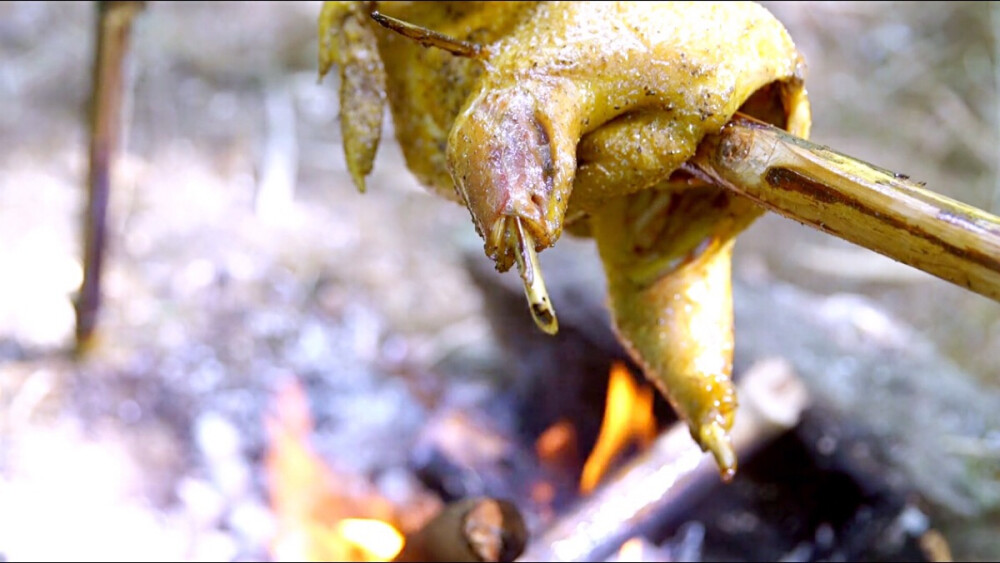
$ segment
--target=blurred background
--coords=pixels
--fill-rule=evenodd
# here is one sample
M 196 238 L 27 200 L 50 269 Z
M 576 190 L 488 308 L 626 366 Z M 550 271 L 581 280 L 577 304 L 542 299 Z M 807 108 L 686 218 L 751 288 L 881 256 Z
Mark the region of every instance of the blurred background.
M 0 476 L 0 559 L 296 559 L 304 552 L 283 530 L 289 517 L 274 498 L 278 426 L 316 427 L 305 443 L 286 446 L 333 466 L 320 470 L 349 516 L 406 519 L 370 499 L 387 499 L 417 521 L 440 503 L 404 468 L 439 404 L 473 409 L 515 378 L 468 262 L 482 247 L 463 208 L 425 193 L 406 170 L 389 124 L 365 195 L 357 194 L 346 171 L 340 142 L 336 77 L 316 83 L 316 2 L 151 2 L 135 21 L 131 62 L 134 84 L 126 111 L 127 130 L 110 204 L 103 308 L 94 352 L 81 362 L 72 360 L 73 296 L 81 281 L 81 234 L 87 160 L 87 112 L 96 24 L 95 3 L 5 2 L 0 5 Z M 788 29 L 807 60 L 814 141 L 911 177 L 946 195 L 1000 215 L 1000 6 L 977 2 L 903 3 L 823 2 L 766 4 Z M 893 261 L 769 214 L 740 236 L 734 275 L 755 285 L 792 287 L 816 298 L 858 299 L 929 347 L 986 398 L 1000 393 L 1000 305 Z M 956 555 L 988 559 L 1000 556 L 985 530 L 996 529 L 995 491 L 967 491 L 983 505 L 944 529 Z M 968 453 L 1000 480 L 1000 434 L 995 426 Z M 567 242 L 583 261 L 597 261 L 590 244 Z

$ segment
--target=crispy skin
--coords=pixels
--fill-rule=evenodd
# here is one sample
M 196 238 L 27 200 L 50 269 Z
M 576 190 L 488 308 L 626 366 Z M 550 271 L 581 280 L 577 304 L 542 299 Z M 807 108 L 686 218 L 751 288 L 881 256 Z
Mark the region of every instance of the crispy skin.
M 487 47 L 484 62 L 458 57 L 439 49 L 430 49 L 390 31 L 377 28 L 375 35 L 388 78 L 387 94 L 397 134 L 410 170 L 439 195 L 467 203 L 480 233 L 487 238 L 501 216 L 524 216 L 541 250 L 558 240 L 569 203 L 585 212 L 608 198 L 648 187 L 665 178 L 691 156 L 700 138 L 719 129 L 752 94 L 773 81 L 796 82 L 801 74 L 801 60 L 784 28 L 758 4 L 586 2 L 521 3 L 459 2 L 381 2 L 378 10 L 419 26 Z M 502 270 L 512 265 L 512 257 L 501 249 L 487 248 Z M 656 131 L 631 122 L 637 115 L 660 116 Z M 496 173 L 540 161 L 536 175 Z M 577 145 L 581 137 L 581 167 L 576 171 Z M 600 131 L 608 123 L 614 130 Z
M 803 82 L 804 65 L 785 29 L 760 5 L 749 3 L 553 2 L 549 3 L 383 2 L 376 9 L 398 19 L 481 47 L 478 57 L 460 57 L 442 49 L 428 49 L 412 39 L 371 25 L 387 77 L 386 92 L 398 138 L 411 171 L 436 193 L 464 203 L 499 270 L 510 268 L 518 251 L 515 225 L 526 230 L 537 251 L 553 245 L 570 222 L 575 232 L 595 237 L 609 282 L 610 302 L 619 338 L 688 423 L 697 442 L 714 454 L 725 476 L 733 474 L 736 462 L 727 435 L 737 403 L 730 379 L 733 346 L 730 265 L 732 239 L 761 212 L 745 200 L 689 178 L 680 170 L 706 134 L 717 133 L 738 109 L 806 137 L 810 118 Z M 339 26 L 321 18 L 321 30 Z

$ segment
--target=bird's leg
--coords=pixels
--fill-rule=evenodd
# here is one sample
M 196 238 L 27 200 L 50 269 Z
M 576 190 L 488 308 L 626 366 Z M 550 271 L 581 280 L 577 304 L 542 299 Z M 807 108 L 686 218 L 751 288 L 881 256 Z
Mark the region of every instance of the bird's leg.
M 617 336 L 690 428 L 693 438 L 715 457 L 723 479 L 729 480 L 735 472 L 737 461 L 729 436 L 737 403 L 732 381 L 733 325 L 730 266 L 733 237 L 759 215 L 759 208 L 744 198 L 710 185 L 676 191 L 672 189 L 649 190 L 611 200 L 600 212 L 592 215 L 589 223 L 606 270 L 611 309 Z

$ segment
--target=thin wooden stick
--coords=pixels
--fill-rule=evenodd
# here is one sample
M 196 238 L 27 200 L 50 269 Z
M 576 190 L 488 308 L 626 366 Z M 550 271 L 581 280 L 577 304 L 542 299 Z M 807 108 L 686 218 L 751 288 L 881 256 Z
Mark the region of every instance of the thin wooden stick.
M 692 170 L 780 214 L 862 246 L 993 299 L 1000 301 L 1000 218 L 986 212 L 935 193 L 899 174 L 887 171 L 799 138 L 745 116 L 737 115 L 719 134 L 706 137 L 689 165 Z
M 84 218 L 84 238 L 83 281 L 75 304 L 76 314 L 76 350 L 78 354 L 85 351 L 96 326 L 100 303 L 101 274 L 106 243 L 106 218 L 111 180 L 111 169 L 117 149 L 119 132 L 121 128 L 121 108 L 126 85 L 123 66 L 128 52 L 131 24 L 134 16 L 143 6 L 144 2 L 98 2 L 98 26 L 91 100 L 88 192 Z
M 452 562 L 512 562 L 523 550 L 528 535 L 523 518 L 517 508 L 511 502 L 485 497 L 477 497 L 454 502 L 444 507 L 441 512 L 416 532 L 407 535 L 403 550 L 392 560 L 398 563 L 447 561 Z

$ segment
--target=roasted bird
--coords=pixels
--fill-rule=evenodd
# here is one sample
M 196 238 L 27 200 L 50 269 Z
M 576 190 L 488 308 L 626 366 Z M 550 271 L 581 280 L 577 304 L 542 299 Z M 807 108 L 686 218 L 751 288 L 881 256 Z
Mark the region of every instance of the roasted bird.
M 319 17 L 320 76 L 337 66 L 340 76 L 341 122 L 347 165 L 357 187 L 363 191 L 380 139 L 384 106 L 388 103 L 408 168 L 435 193 L 464 204 L 499 271 L 518 265 L 532 314 L 541 330 L 553 334 L 558 327 L 535 254 L 556 243 L 563 231 L 594 238 L 604 265 L 616 335 L 689 426 L 694 440 L 715 457 L 724 480 L 733 476 L 738 462 L 728 437 L 737 403 L 732 383 L 733 321 L 730 268 L 733 239 L 764 211 L 762 205 L 784 212 L 783 205 L 741 188 L 759 179 L 768 187 L 820 190 L 831 176 L 816 181 L 808 168 L 822 168 L 827 161 L 802 163 L 809 150 L 810 110 L 804 86 L 805 64 L 784 27 L 766 9 L 754 3 L 550 2 L 326 2 Z M 953 216 L 992 238 L 959 239 L 981 249 L 986 258 L 962 262 L 980 268 L 974 291 L 1000 296 L 1000 223 L 977 210 L 938 198 Z M 846 238 L 835 226 L 866 215 L 864 205 L 808 195 L 834 215 L 828 229 Z M 848 180 L 909 189 L 904 180 L 844 157 L 839 169 L 875 170 L 872 177 L 847 173 Z M 912 258 L 892 248 L 886 253 L 960 283 L 970 278 L 949 277 L 920 262 L 927 249 L 920 246 Z M 760 146 L 772 146 L 771 154 L 758 155 Z M 960 254 L 953 243 L 943 254 Z M 921 232 L 913 240 L 933 240 Z

